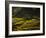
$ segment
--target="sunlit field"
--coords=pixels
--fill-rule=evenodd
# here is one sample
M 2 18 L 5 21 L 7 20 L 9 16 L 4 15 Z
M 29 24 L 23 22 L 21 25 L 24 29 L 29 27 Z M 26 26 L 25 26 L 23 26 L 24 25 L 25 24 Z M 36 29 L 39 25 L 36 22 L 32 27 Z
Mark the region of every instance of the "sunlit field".
M 40 8 L 28 8 L 24 7 L 26 8 L 20 7 L 12 7 L 12 31 L 20 31 L 33 30 L 40 30 Z

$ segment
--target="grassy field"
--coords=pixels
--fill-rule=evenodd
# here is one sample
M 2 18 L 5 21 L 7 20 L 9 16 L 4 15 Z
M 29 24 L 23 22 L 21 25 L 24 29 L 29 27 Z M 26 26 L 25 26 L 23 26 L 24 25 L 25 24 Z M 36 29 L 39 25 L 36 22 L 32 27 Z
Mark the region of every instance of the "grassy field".
M 14 17 L 13 19 L 12 17 L 12 30 L 15 31 L 19 31 L 30 30 L 40 30 L 40 20 L 38 19 L 31 19 L 27 20 L 27 19 Z

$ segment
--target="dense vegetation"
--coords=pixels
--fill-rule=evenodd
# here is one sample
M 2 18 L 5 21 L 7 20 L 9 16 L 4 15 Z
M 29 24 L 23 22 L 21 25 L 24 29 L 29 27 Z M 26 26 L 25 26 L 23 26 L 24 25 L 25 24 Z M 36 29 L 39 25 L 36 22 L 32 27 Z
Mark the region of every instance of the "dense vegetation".
M 38 8 L 25 8 L 13 7 L 12 10 L 13 8 L 12 13 L 12 29 L 13 31 L 17 31 L 30 30 L 39 30 L 40 28 L 40 9 Z

